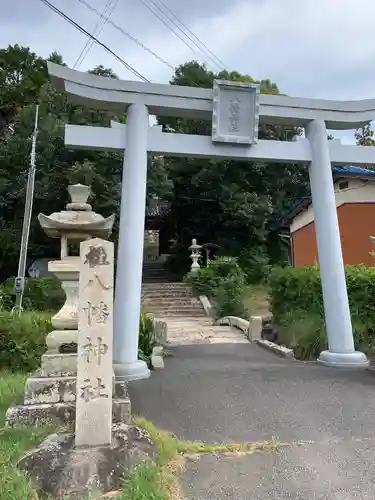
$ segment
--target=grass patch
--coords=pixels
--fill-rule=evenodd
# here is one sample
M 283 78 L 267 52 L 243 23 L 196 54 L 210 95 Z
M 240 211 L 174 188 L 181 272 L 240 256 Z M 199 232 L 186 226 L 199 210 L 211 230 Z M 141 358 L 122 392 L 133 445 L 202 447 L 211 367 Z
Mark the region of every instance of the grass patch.
M 150 422 L 143 418 L 135 418 L 135 424 L 148 432 L 156 446 L 157 454 L 156 464 L 143 464 L 134 471 L 124 485 L 124 493 L 116 498 L 120 500 L 182 500 L 178 477 L 180 472 L 183 468 L 185 458 L 205 454 L 250 454 L 257 451 L 274 452 L 278 450 L 281 445 L 274 440 L 240 444 L 208 444 L 201 442 L 184 441 L 173 437 L 169 433 L 159 430 Z
M 143 463 L 134 469 L 120 491 L 110 497 L 117 500 L 182 500 L 178 478 L 183 467 L 185 458 L 207 453 L 230 454 L 253 453 L 257 451 L 270 452 L 277 451 L 280 445 L 274 440 L 243 444 L 210 444 L 186 441 L 174 438 L 171 434 L 158 429 L 150 422 L 143 418 L 135 418 L 135 424 L 147 431 L 155 444 L 157 453 L 157 457 L 154 463 Z M 5 413 L 10 404 L 23 392 L 26 376 L 4 372 L 0 372 L 0 499 L 9 500 L 38 500 L 38 495 L 29 478 L 16 468 L 17 461 L 28 451 L 34 448 L 49 434 L 56 431 L 57 427 L 34 428 L 21 426 L 12 428 L 5 427 Z
M 250 285 L 247 289 L 244 295 L 244 307 L 249 310 L 251 315 L 258 316 L 266 316 L 270 315 L 269 303 L 269 299 L 266 287 L 263 285 Z
M 5 427 L 5 414 L 8 407 L 23 392 L 26 377 L 25 375 L 6 373 L 1 371 L 0 376 L 0 481 L 0 498 L 6 500 L 33 500 L 37 499 L 37 495 L 30 480 L 23 474 L 17 470 L 16 465 L 17 461 L 29 450 L 37 446 L 48 434 L 52 432 L 52 428 L 41 428 L 17 427 L 13 428 Z

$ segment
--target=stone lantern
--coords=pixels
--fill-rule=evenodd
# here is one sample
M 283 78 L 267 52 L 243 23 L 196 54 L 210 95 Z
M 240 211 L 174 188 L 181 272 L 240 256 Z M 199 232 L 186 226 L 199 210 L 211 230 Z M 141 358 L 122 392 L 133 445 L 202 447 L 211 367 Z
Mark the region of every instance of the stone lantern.
M 78 299 L 80 259 L 79 255 L 71 255 L 69 244 L 74 241 L 78 245 L 82 241 L 97 237 L 107 239 L 112 231 L 115 215 L 105 218 L 93 211 L 91 205 L 86 202 L 91 192 L 90 187 L 79 184 L 68 186 L 71 202 L 67 204 L 66 210 L 49 215 L 39 214 L 38 219 L 41 226 L 47 235 L 53 238 L 59 238 L 61 242 L 61 248 L 60 259 L 48 262 L 48 270 L 58 278 L 66 295 L 66 300 L 63 306 L 51 320 L 54 330 L 48 334 L 46 339 L 47 351 L 42 357 L 41 364 L 41 369 L 27 380 L 26 384 L 23 404 L 10 407 L 7 412 L 6 419 L 9 425 L 21 423 L 37 424 L 47 421 L 52 417 L 68 422 L 74 420 L 75 400 L 75 391 L 77 367 L 77 355 L 76 348 L 78 337 Z
M 192 238 L 192 243 L 189 248 L 189 250 L 191 253 L 190 257 L 192 261 L 190 272 L 197 272 L 200 268 L 198 261 L 201 255 L 200 253 L 202 246 L 197 244 L 197 240 L 194 238 L 193 240 Z
M 77 313 L 79 281 L 79 270 L 80 262 L 79 255 L 70 255 L 68 243 L 73 242 L 79 245 L 81 241 L 97 237 L 107 239 L 111 235 L 115 214 L 106 219 L 93 211 L 91 205 L 86 202 L 91 193 L 90 187 L 80 184 L 67 186 L 71 200 L 64 211 L 54 213 L 49 216 L 39 214 L 38 219 L 42 228 L 49 237 L 61 239 L 61 247 L 60 260 L 50 261 L 47 269 L 58 278 L 66 295 L 66 301 L 63 306 L 51 320 L 53 327 L 56 329 L 47 336 L 46 342 L 48 349 L 47 353 L 42 357 L 42 369 L 48 373 L 52 369 L 57 372 L 74 371 L 76 367 L 76 353 L 62 354 L 58 351 L 62 345 L 77 343 L 78 318 Z

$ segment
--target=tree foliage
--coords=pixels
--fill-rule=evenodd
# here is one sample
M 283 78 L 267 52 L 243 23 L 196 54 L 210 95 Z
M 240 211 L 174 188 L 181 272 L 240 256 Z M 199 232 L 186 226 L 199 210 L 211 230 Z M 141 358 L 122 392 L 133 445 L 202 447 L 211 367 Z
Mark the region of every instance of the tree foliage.
M 267 246 L 271 220 L 280 213 L 297 198 L 308 193 L 308 177 L 306 169 L 298 165 L 271 164 L 254 162 L 224 161 L 193 159 L 167 158 L 173 187 L 171 216 L 174 220 L 173 226 L 177 228 L 177 239 L 186 246 L 193 235 L 203 243 L 209 241 L 219 244 L 229 252 L 237 254 L 245 247 L 249 246 L 258 248 Z M 217 74 L 207 70 L 205 66 L 193 61 L 178 67 L 170 83 L 174 85 L 198 86 L 211 89 L 215 78 L 260 84 L 261 93 L 272 94 L 280 94 L 277 85 L 269 80 L 255 81 L 251 76 L 238 73 L 224 71 Z M 165 130 L 183 133 L 211 135 L 211 122 L 180 118 L 159 117 L 158 120 Z M 300 134 L 300 130 L 292 127 L 259 125 L 259 139 L 290 140 Z
M 36 103 L 40 105 L 34 206 L 29 248 L 29 259 L 58 255 L 58 242 L 46 237 L 41 231 L 36 217 L 39 212 L 47 214 L 62 210 L 68 201 L 67 184 L 79 182 L 90 184 L 94 193 L 93 208 L 105 216 L 119 212 L 123 158 L 121 153 L 73 150 L 64 146 L 64 127 L 66 123 L 84 125 L 109 126 L 112 119 L 126 123 L 126 116 L 68 104 L 65 95 L 50 84 L 45 61 L 27 48 L 14 45 L 0 51 L 0 280 L 16 273 L 24 209 L 25 191 L 29 164 Z M 149 155 L 147 197 L 156 196 L 170 202 L 171 209 L 165 225 L 164 240 L 174 239 L 187 247 L 192 237 L 197 237 L 201 243 L 211 241 L 236 254 L 248 247 L 262 249 L 269 243 L 270 221 L 299 196 L 306 195 L 308 188 L 306 169 L 293 165 L 269 164 L 252 162 L 220 161 L 184 158 L 153 157 Z M 214 78 L 254 82 L 250 76 L 234 72 L 213 73 L 197 62 L 193 61 L 177 67 L 171 83 L 175 85 L 185 85 L 212 88 Z M 159 117 L 159 122 L 165 130 L 193 134 L 211 135 L 211 122 L 165 117 Z M 291 140 L 300 130 L 290 127 L 260 125 L 259 136 L 263 139 Z M 259 81 L 262 93 L 279 94 L 278 86 L 269 80 Z M 118 78 L 111 69 L 99 65 L 89 72 L 105 77 Z M 48 59 L 63 65 L 61 56 L 53 52 Z
M 40 88 L 47 78 L 47 72 L 46 63 L 43 59 L 39 57 L 28 48 L 16 45 L 0 50 L 0 137 L 3 137 L 8 132 L 14 118 L 20 108 L 34 102 L 38 95 Z
M 356 142 L 357 140 L 357 145 L 364 146 L 374 146 L 375 144 L 374 133 L 371 127 L 371 126 L 370 122 L 362 127 L 356 130 L 355 134 Z

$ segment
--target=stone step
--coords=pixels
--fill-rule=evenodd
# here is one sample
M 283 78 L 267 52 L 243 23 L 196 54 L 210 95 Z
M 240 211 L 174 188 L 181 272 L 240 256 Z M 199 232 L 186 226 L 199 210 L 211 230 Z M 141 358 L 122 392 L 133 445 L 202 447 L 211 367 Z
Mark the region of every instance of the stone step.
M 205 314 L 204 310 L 196 309 L 190 308 L 192 309 L 176 309 L 172 307 L 171 308 L 155 307 L 148 307 L 147 306 L 146 311 L 156 315 L 156 316 L 164 314 L 173 314 L 178 316 L 193 317 L 197 316 L 197 315 L 201 316 L 205 316 Z
M 160 278 L 164 278 L 166 283 L 173 281 L 172 276 L 163 272 L 155 272 L 151 273 L 143 273 L 142 278 L 143 276 L 143 280 L 147 279 Z
M 174 305 L 183 305 L 187 304 L 196 306 L 201 307 L 201 303 L 196 299 L 193 297 L 181 297 L 175 298 L 159 296 L 160 297 L 148 297 L 146 296 L 142 298 L 142 303 L 146 303 L 150 304 L 151 303 L 163 305 L 169 304 Z
M 190 297 L 197 298 L 190 289 L 188 290 L 177 288 L 172 289 L 168 288 L 163 288 L 160 290 L 148 290 L 143 288 L 141 294 L 142 292 L 142 297 L 166 297 L 173 300 L 174 297 L 178 298 L 181 297 Z
M 176 299 L 172 300 L 168 299 L 163 299 L 163 297 L 159 297 L 158 299 L 150 300 L 145 299 L 141 302 L 143 303 L 159 305 L 165 307 L 165 306 L 172 307 L 186 307 L 184 306 L 203 308 L 202 304 L 197 300 L 191 297 L 182 299 Z
M 177 317 L 181 318 L 186 316 L 187 315 L 190 317 L 202 318 L 206 316 L 205 315 L 204 312 L 199 312 L 194 311 L 190 312 L 183 311 L 185 312 L 175 311 L 149 311 L 157 318 L 162 319 L 166 317 Z
M 142 305 L 144 309 L 152 313 L 157 317 L 188 318 L 196 318 L 200 319 L 206 317 L 204 309 L 200 301 L 194 295 L 189 285 L 179 282 L 167 281 L 155 283 L 143 280 L 142 289 Z
M 180 303 L 168 302 L 143 302 L 143 305 L 156 309 L 172 309 L 185 310 L 185 309 L 192 310 L 190 309 L 204 310 L 203 306 L 199 303 L 195 302 L 184 302 Z
M 171 305 L 164 305 L 142 304 L 142 309 L 145 311 L 151 311 L 149 312 L 157 311 L 161 311 L 165 312 L 172 311 L 176 311 L 182 314 L 188 315 L 193 312 L 200 312 L 205 313 L 203 307 L 202 310 L 199 306 L 191 305 L 181 305 L 177 306 Z
M 149 282 L 142 282 L 142 292 L 156 293 L 179 292 L 183 292 L 191 294 L 194 293 L 190 287 L 176 286 L 172 283 L 158 282 L 159 283 Z
M 193 299 L 198 301 L 197 297 L 195 297 L 193 293 L 189 292 L 186 290 L 169 290 L 161 292 L 144 290 L 142 292 L 142 299 L 158 300 L 159 299 L 174 300 Z
M 155 269 L 153 268 L 168 270 L 170 269 L 168 265 L 165 264 L 165 262 L 155 261 L 152 261 L 148 262 L 143 262 L 143 268 L 146 269 Z
M 203 307 L 199 304 L 187 304 L 189 303 L 181 304 L 172 304 L 168 303 L 160 304 L 161 303 L 155 304 L 149 303 L 143 305 L 149 307 L 150 309 L 169 310 L 173 309 L 174 310 L 178 310 L 182 311 L 187 310 L 200 310 L 204 311 Z
M 166 280 L 166 278 L 164 277 L 160 278 L 154 277 L 153 278 L 145 279 L 143 279 L 143 284 L 153 284 L 158 285 L 165 284 Z
M 192 308 L 196 308 L 201 309 L 202 307 L 200 303 L 198 302 L 188 300 L 174 301 L 173 302 L 165 300 L 166 301 L 158 300 L 143 300 L 142 305 L 146 306 L 151 306 L 155 308 L 169 309 L 173 307 L 173 308 L 177 309 Z
M 186 283 L 172 282 L 165 282 L 161 283 L 143 283 L 141 287 L 145 290 L 157 290 L 157 291 L 166 289 L 167 290 L 187 290 L 191 291 L 191 290 L 190 286 L 185 284 Z
M 143 276 L 165 276 L 169 278 L 173 275 L 169 272 L 165 270 L 161 269 L 144 269 L 143 272 Z

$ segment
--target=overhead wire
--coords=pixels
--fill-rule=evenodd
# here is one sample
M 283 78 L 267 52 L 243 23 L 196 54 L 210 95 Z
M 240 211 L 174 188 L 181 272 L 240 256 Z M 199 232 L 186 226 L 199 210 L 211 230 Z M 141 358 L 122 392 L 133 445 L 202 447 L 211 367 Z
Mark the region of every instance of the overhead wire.
M 73 66 L 73 69 L 78 69 L 82 61 L 81 60 L 83 57 L 86 50 L 92 41 L 93 40 L 89 37 L 88 37 L 84 45 Z M 96 23 L 92 31 L 93 36 L 97 36 L 98 30 L 99 26 L 100 28 L 100 23 L 103 18 L 103 17 L 112 1 L 113 0 L 107 0 L 107 1 L 101 14 L 100 13 L 100 18 Z
M 171 64 L 149 48 L 128 32 L 126 31 L 120 26 L 113 21 L 108 18 L 104 15 L 104 16 L 86 0 L 76 0 L 80 3 L 86 7 L 92 12 L 104 19 L 118 31 L 127 37 L 158 60 L 169 68 L 174 72 L 176 68 Z M 190 77 L 188 79 L 193 86 L 199 87 L 201 86 Z
M 157 54 L 148 47 L 142 43 L 136 38 L 128 32 L 123 29 L 123 28 L 107 17 L 103 16 L 107 23 L 113 26 L 117 30 L 127 37 L 162 63 L 167 66 L 174 71 L 175 67 Z M 76 0 L 80 3 L 85 6 L 92 12 L 99 16 L 102 14 L 85 0 Z
M 100 13 L 100 18 L 95 25 L 92 33 L 94 36 L 99 37 L 117 5 L 118 0 L 107 0 L 107 1 L 101 14 Z M 74 65 L 73 64 L 73 69 L 78 69 L 83 62 L 86 57 L 93 46 L 94 42 L 89 36 L 85 44 Z M 108 10 L 111 9 L 108 17 L 105 17 Z M 101 20 L 103 23 L 101 27 L 100 26 Z
M 207 46 L 203 41 L 199 39 L 191 29 L 175 14 L 163 0 L 149 0 L 152 4 L 170 20 L 193 44 L 207 57 L 221 70 L 226 69 L 227 65 L 214 54 Z M 163 8 L 172 15 L 175 20 L 184 28 L 182 30 L 177 24 L 163 9 Z M 163 6 L 162 8 L 156 3 L 157 2 Z
M 140 79 L 147 83 L 151 83 L 146 77 L 139 72 L 132 66 L 119 56 L 111 49 L 106 45 L 99 40 L 79 24 L 62 11 L 59 9 L 48 0 L 39 0 L 60 16 L 81 32 L 88 36 L 110 54 L 113 56 L 131 72 Z
M 160 15 L 156 12 L 143 0 L 139 0 L 147 9 L 161 21 L 164 25 L 182 41 L 190 50 L 197 55 L 198 55 L 195 49 L 184 39 L 180 36 L 180 34 L 175 31 Z M 179 27 L 180 31 L 182 30 Z

